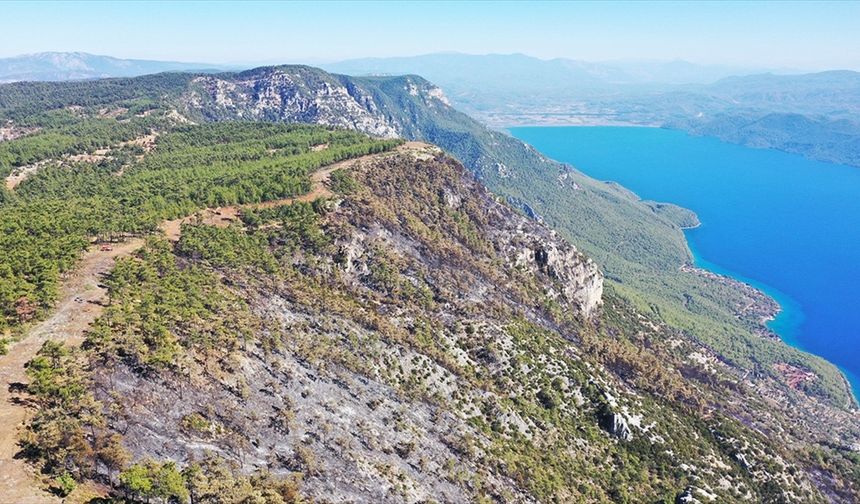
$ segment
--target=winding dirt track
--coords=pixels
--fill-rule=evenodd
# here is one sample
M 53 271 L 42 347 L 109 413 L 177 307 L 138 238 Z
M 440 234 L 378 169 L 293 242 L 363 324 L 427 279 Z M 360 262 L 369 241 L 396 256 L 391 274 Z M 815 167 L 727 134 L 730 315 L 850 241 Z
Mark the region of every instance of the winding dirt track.
M 192 216 L 165 221 L 158 228 L 172 241 L 176 241 L 180 238 L 181 225 L 198 220 L 204 224 L 220 226 L 227 226 L 232 222 L 239 219 L 240 209 L 260 209 L 276 207 L 297 202 L 309 202 L 320 198 L 333 196 L 332 192 L 327 186 L 331 173 L 339 169 L 349 167 L 355 163 L 375 155 L 371 155 L 345 160 L 325 167 L 311 174 L 312 189 L 307 193 L 296 197 L 269 201 L 249 205 L 221 207 L 214 209 L 207 209 Z
M 101 314 L 107 291 L 99 285 L 102 277 L 110 271 L 118 257 L 127 256 L 142 246 L 143 239 L 134 239 L 113 247 L 112 251 L 102 251 L 95 247 L 86 252 L 77 268 L 63 284 L 59 301 L 52 315 L 32 328 L 26 338 L 11 346 L 7 355 L 0 356 L 0 441 L 0 504 L 54 503 L 60 500 L 42 491 L 35 484 L 33 470 L 24 460 L 16 457 L 19 451 L 18 440 L 19 433 L 28 416 L 27 395 L 20 389 L 27 381 L 24 365 L 34 357 L 45 341 L 60 340 L 72 344 L 80 343 L 88 327 Z
M 59 503 L 60 499 L 40 489 L 33 468 L 17 455 L 20 450 L 18 443 L 20 432 L 30 413 L 24 388 L 27 380 L 24 364 L 33 359 L 45 341 L 56 340 L 72 345 L 81 344 L 86 331 L 102 312 L 107 292 L 100 284 L 102 278 L 110 272 L 118 258 L 129 256 L 143 245 L 144 239 L 136 238 L 113 246 L 112 250 L 106 251 L 94 246 L 85 253 L 79 265 L 62 284 L 60 298 L 50 317 L 31 328 L 27 337 L 10 346 L 8 354 L 0 357 L 0 504 L 24 504 Z M 312 191 L 298 197 L 250 205 L 243 208 L 268 208 L 301 201 L 307 202 L 334 194 L 326 185 L 332 172 L 377 155 L 373 154 L 332 164 L 312 174 Z M 227 225 L 238 218 L 240 207 L 227 207 L 218 209 L 208 209 L 200 214 L 204 223 L 216 225 Z M 159 227 L 170 240 L 179 240 L 182 223 L 195 221 L 197 215 L 163 222 Z M 400 147 L 398 151 L 423 149 L 428 145 L 415 142 L 409 142 Z

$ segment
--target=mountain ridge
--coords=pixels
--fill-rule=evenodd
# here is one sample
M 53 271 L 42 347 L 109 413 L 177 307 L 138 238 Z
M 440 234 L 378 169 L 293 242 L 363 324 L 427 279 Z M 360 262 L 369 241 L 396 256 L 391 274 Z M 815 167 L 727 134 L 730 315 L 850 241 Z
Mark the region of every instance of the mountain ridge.
M 628 75 L 621 71 L 609 73 L 615 77 L 601 77 L 600 67 L 575 65 L 565 70 L 565 60 L 540 60 L 526 57 L 526 65 L 512 57 L 438 54 L 411 58 L 357 60 L 327 65 L 327 69 L 359 75 L 385 68 L 402 73 L 418 73 L 433 80 L 449 94 L 454 104 L 497 129 L 519 125 L 642 125 L 672 128 L 758 148 L 773 148 L 819 160 L 859 166 L 860 124 L 856 120 L 860 98 L 860 73 L 850 70 L 782 74 L 764 73 L 757 69 L 705 72 L 703 67 L 677 62 L 677 78 L 651 79 L 649 72 L 672 74 L 673 61 L 661 66 L 654 63 L 630 66 Z M 809 127 L 802 130 L 774 120 L 764 121 L 756 128 L 741 133 L 731 130 L 736 124 L 760 121 L 770 114 L 804 114 L 809 120 Z
M 84 52 L 42 52 L 10 57 L 0 59 L 0 83 L 22 81 L 57 81 L 94 79 L 112 77 L 130 77 L 168 71 L 214 71 L 223 70 L 224 65 L 219 65 L 138 59 L 125 59 L 102 55 L 97 55 Z
M 860 492 L 853 482 L 857 411 L 837 371 L 827 363 L 758 334 L 762 320 L 745 308 L 761 294 L 685 268 L 690 257 L 680 227 L 694 222 L 684 210 L 641 200 L 623 188 L 590 179 L 500 132 L 489 130 L 445 103 L 436 86 L 416 77 L 356 79 L 307 67 L 282 66 L 243 73 L 164 75 L 90 82 L 0 86 L 0 117 L 28 133 L 0 144 L 0 170 L 50 160 L 4 196 L 0 218 L 30 209 L 88 238 L 90 221 L 60 220 L 68 210 L 117 204 L 132 221 L 101 222 L 103 236 L 149 233 L 154 215 L 180 216 L 208 206 L 217 210 L 185 226 L 177 243 L 154 239 L 140 255 L 118 267 L 108 281 L 113 304 L 80 351 L 47 349 L 32 364 L 32 393 L 40 414 L 27 428 L 36 463 L 59 479 L 55 457 L 73 448 L 49 435 L 52 417 L 79 421 L 81 435 L 69 478 L 116 483 L 143 499 L 149 490 L 136 483 L 166 475 L 182 484 L 163 491 L 180 500 L 186 491 L 233 492 L 251 479 L 269 488 L 261 467 L 286 475 L 282 495 L 323 497 L 333 484 L 344 498 L 404 501 L 489 498 L 504 501 L 671 501 L 689 494 L 701 499 L 815 502 L 850 500 Z M 330 200 L 244 212 L 239 221 L 216 207 L 293 197 L 311 187 L 304 167 L 392 145 L 354 132 L 361 129 L 433 142 L 443 148 L 404 156 L 391 152 L 330 175 Z M 56 377 L 86 378 L 73 401 L 57 401 Z M 114 431 L 128 432 L 125 464 L 94 462 L 117 453 Z M 47 232 L 40 219 L 20 220 L 14 238 Z M 81 417 L 77 405 L 102 404 L 102 418 Z M 144 135 L 156 135 L 150 150 L 125 143 Z M 194 463 L 190 457 L 203 445 L 219 456 Z M 29 303 L 18 303 L 7 313 L 28 318 Z M 74 162 L 62 156 L 97 154 L 104 158 Z M 344 411 L 327 396 L 342 398 L 351 406 Z M 217 402 L 233 406 L 221 412 L 206 407 Z M 326 126 L 286 125 L 282 122 L 313 122 Z M 595 263 L 605 279 L 597 290 Z

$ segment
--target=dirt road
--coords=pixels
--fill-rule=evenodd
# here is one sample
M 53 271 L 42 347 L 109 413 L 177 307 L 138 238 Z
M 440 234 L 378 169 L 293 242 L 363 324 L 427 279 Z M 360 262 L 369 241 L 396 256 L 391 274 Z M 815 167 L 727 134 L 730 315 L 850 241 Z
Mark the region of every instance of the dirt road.
M 158 227 L 170 241 L 178 241 L 183 223 L 200 222 L 207 225 L 226 226 L 239 219 L 241 209 L 260 209 L 276 207 L 297 202 L 309 202 L 320 198 L 332 196 L 332 192 L 327 186 L 331 173 L 339 169 L 348 167 L 370 156 L 364 156 L 350 159 L 330 165 L 311 174 L 311 188 L 309 192 L 296 197 L 269 201 L 250 205 L 221 207 L 213 209 L 206 209 L 192 216 L 166 221 Z
M 10 346 L 8 354 L 0 357 L 0 504 L 18 504 L 60 502 L 57 498 L 35 487 L 33 470 L 24 460 L 16 458 L 19 448 L 17 443 L 20 429 L 28 416 L 29 411 L 25 402 L 26 396 L 18 391 L 18 386 L 27 382 L 24 365 L 33 358 L 46 340 L 61 340 L 73 344 L 80 344 L 87 328 L 101 314 L 107 291 L 99 285 L 103 276 L 111 270 L 117 257 L 129 255 L 143 245 L 143 239 L 135 239 L 115 246 L 112 251 L 102 251 L 94 246 L 85 254 L 76 270 L 70 274 L 68 280 L 63 284 L 59 301 L 53 313 L 50 317 L 33 327 L 26 338 Z
M 24 365 L 33 358 L 46 340 L 61 340 L 67 344 L 77 345 L 82 342 L 86 331 L 101 313 L 107 296 L 107 290 L 99 285 L 103 276 L 110 272 L 117 258 L 129 256 L 145 243 L 141 237 L 114 246 L 113 250 L 105 251 L 93 246 L 86 252 L 76 270 L 70 273 L 62 285 L 60 298 L 51 316 L 33 327 L 26 338 L 10 346 L 8 354 L 0 357 L 0 504 L 26 504 L 59 503 L 60 499 L 39 489 L 36 484 L 37 478 L 32 468 L 22 459 L 17 458 L 19 433 L 29 414 L 25 394 L 20 389 L 28 382 Z M 333 194 L 327 186 L 332 171 L 350 166 L 375 154 L 343 161 L 326 167 L 311 175 L 312 185 L 311 191 L 298 197 L 245 206 L 244 208 L 268 208 L 301 201 L 310 201 Z M 239 217 L 240 206 L 208 209 L 198 215 L 163 222 L 160 229 L 174 242 L 179 239 L 182 223 L 201 218 L 208 224 L 227 225 Z M 409 141 L 396 151 L 412 151 L 420 155 L 426 155 L 428 145 Z

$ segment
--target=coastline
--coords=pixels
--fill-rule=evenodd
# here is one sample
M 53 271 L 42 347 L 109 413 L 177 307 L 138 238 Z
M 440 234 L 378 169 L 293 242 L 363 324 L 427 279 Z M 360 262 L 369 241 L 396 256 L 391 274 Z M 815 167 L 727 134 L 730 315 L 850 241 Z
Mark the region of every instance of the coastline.
M 587 116 L 572 114 L 559 114 L 555 116 L 551 114 L 518 114 L 514 113 L 508 114 L 489 115 L 476 112 L 470 112 L 473 116 L 490 127 L 496 129 L 505 130 L 509 128 L 530 127 L 626 127 L 649 128 L 660 128 L 664 125 L 659 122 L 637 122 L 611 119 L 605 116 Z
M 801 305 L 790 296 L 771 286 L 722 267 L 703 258 L 691 239 L 687 232 L 698 228 L 691 228 L 684 233 L 689 248 L 693 257 L 694 266 L 720 276 L 726 277 L 755 289 L 759 291 L 775 302 L 779 309 L 772 319 L 767 322 L 766 327 L 777 335 L 784 342 L 788 345 L 804 350 L 795 337 L 805 317 Z
M 773 321 L 783 312 L 783 308 L 773 297 L 762 290 L 728 275 L 717 273 L 708 269 L 700 267 L 694 263 L 685 263 L 678 270 L 711 279 L 741 292 L 749 299 L 749 303 L 741 310 L 734 313 L 739 320 L 746 320 L 752 327 L 753 332 L 762 338 L 785 341 L 768 325 Z
M 849 393 L 852 408 L 856 408 L 860 399 L 860 372 L 856 375 L 821 354 L 829 354 L 825 349 L 822 353 L 809 350 L 800 339 L 802 335 L 800 329 L 806 318 L 805 310 L 797 300 L 773 287 L 705 260 L 696 249 L 696 235 L 702 226 L 701 221 L 695 226 L 681 226 L 677 221 L 675 225 L 683 231 L 686 244 L 691 254 L 691 262 L 681 266 L 689 268 L 695 273 L 711 275 L 723 281 L 731 288 L 739 288 L 743 290 L 746 298 L 743 305 L 739 305 L 732 311 L 750 330 L 764 338 L 778 339 L 787 345 L 810 355 L 818 357 L 838 371 L 844 383 L 849 385 L 843 389 Z M 584 130 L 594 126 L 596 130 L 630 129 L 623 126 L 614 127 L 601 122 L 597 124 L 582 122 L 577 124 L 539 124 L 534 128 L 563 128 L 567 126 L 574 131 L 578 125 Z M 634 124 L 642 135 L 660 135 L 659 129 L 681 133 L 686 137 L 694 138 L 689 132 L 655 125 L 650 127 L 642 124 Z M 821 339 L 806 338 L 810 347 L 815 347 L 822 341 L 827 342 L 826 333 L 822 333 Z M 529 141 L 512 132 L 521 126 L 511 126 L 506 132 L 524 141 Z M 607 182 L 613 180 L 612 175 L 597 177 L 590 175 L 594 178 Z M 660 199 L 665 204 L 672 205 L 671 198 L 665 196 Z M 735 145 L 716 138 L 712 139 L 720 144 Z M 627 189 L 630 193 L 634 194 L 642 201 L 648 203 L 639 194 Z M 765 307 L 769 305 L 774 308 L 769 312 Z M 565 156 L 563 148 L 561 158 Z M 798 155 L 789 153 L 783 155 Z M 693 224 L 688 221 L 683 224 Z M 830 356 L 840 358 L 835 354 Z
M 798 340 L 797 335 L 799 328 L 805 317 L 801 305 L 788 295 L 775 288 L 726 269 L 703 258 L 694 246 L 686 231 L 700 227 L 701 225 L 684 230 L 685 238 L 693 258 L 693 267 L 716 276 L 723 277 L 758 291 L 773 302 L 777 308 L 772 317 L 767 318 L 761 321 L 766 330 L 785 344 L 804 352 L 808 352 Z M 847 388 L 853 397 L 855 406 L 860 400 L 860 377 L 854 375 L 848 370 L 826 359 L 821 357 L 840 371 Z
M 663 128 L 662 124 L 656 123 L 637 123 L 621 121 L 597 121 L 575 122 L 513 122 L 509 121 L 499 122 L 489 121 L 485 124 L 493 128 L 501 129 L 527 127 L 544 127 L 548 128 L 559 127 L 615 127 L 638 128 Z

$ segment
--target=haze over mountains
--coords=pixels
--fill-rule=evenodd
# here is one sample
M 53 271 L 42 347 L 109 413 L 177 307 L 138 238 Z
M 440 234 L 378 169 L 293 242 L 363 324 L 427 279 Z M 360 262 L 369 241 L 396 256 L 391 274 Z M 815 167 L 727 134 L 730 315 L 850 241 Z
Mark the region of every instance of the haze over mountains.
M 352 75 L 420 75 L 442 88 L 453 104 L 491 126 L 575 124 L 634 124 L 675 128 L 753 147 L 774 148 L 825 161 L 860 166 L 860 122 L 856 121 L 860 92 L 860 73 L 844 70 L 799 75 L 796 71 L 694 64 L 686 61 L 641 61 L 589 62 L 560 58 L 544 60 L 521 54 L 474 55 L 455 53 L 440 53 L 409 57 L 360 59 L 320 65 L 331 72 Z M 218 72 L 237 68 L 224 65 L 146 60 L 129 60 L 83 53 L 50 52 L 0 59 L 0 83 L 27 80 L 55 81 L 134 76 L 171 71 L 193 71 Z
M 542 59 L 522 54 L 498 54 L 478 55 L 455 53 L 437 53 L 410 57 L 370 58 L 357 59 L 320 65 L 330 71 L 349 74 L 374 74 L 387 75 L 415 73 L 443 86 L 451 87 L 451 92 L 465 91 L 470 87 L 484 90 L 489 81 L 495 82 L 489 89 L 532 92 L 553 90 L 603 92 L 618 86 L 647 85 L 707 84 L 725 77 L 777 71 L 773 69 L 734 67 L 722 65 L 701 65 L 681 60 L 665 61 L 632 61 L 593 62 L 564 58 Z
M 749 69 L 696 65 L 688 62 L 588 63 L 562 59 L 542 60 L 522 55 L 490 55 L 435 54 L 408 58 L 363 59 L 324 65 L 327 70 L 356 75 L 417 73 L 443 87 L 454 104 L 492 126 L 501 128 L 514 125 L 631 124 L 670 127 L 753 147 L 774 148 L 820 160 L 860 166 L 860 124 L 856 120 L 860 95 L 860 73 L 847 70 L 788 75 L 765 69 Z
M 856 401 L 835 366 L 777 340 L 761 323 L 777 309 L 772 300 L 746 285 L 695 269 L 680 226 L 695 224 L 695 215 L 675 206 L 644 202 L 619 185 L 603 183 L 546 158 L 524 143 L 480 124 L 452 107 L 439 88 L 418 76 L 352 78 L 304 66 L 280 66 L 235 73 L 178 73 L 90 81 L 5 84 L 0 87 L 0 116 L 12 139 L 0 143 L 0 175 L 25 174 L 24 180 L 0 192 L 1 245 L 14 253 L 1 256 L 4 324 L 15 337 L 50 311 L 58 285 L 92 237 L 156 236 L 132 258 L 123 259 L 106 281 L 105 310 L 79 351 L 31 344 L 30 390 L 37 409 L 26 428 L 27 455 L 50 485 L 100 483 L 140 497 L 220 502 L 219 495 L 275 488 L 286 497 L 261 503 L 301 502 L 297 497 L 374 502 L 479 501 L 486 496 L 500 502 L 670 502 L 691 497 L 722 502 L 820 502 L 857 500 Z M 175 483 L 161 493 L 137 482 L 164 474 Z M 6 358 L 24 365 L 17 343 Z M 0 470 L 25 462 L 4 459 Z M 436 147 L 380 137 L 432 142 Z M 52 436 L 61 426 L 73 436 Z
M 0 82 L 33 81 L 51 81 L 80 80 L 113 77 L 130 77 L 168 71 L 190 71 L 223 70 L 228 68 L 224 65 L 131 59 L 122 59 L 108 56 L 96 55 L 80 52 L 44 52 L 0 59 Z
M 597 88 L 619 84 L 672 84 L 709 83 L 725 77 L 767 72 L 800 73 L 796 70 L 761 68 L 736 67 L 725 65 L 701 65 L 681 60 L 591 62 L 564 58 L 544 60 L 521 54 L 504 55 L 500 54 L 478 55 L 455 53 L 437 53 L 411 57 L 357 59 L 318 65 L 330 71 L 347 74 L 374 74 L 397 75 L 411 73 L 420 75 L 434 82 L 447 85 L 454 81 L 482 86 L 491 81 L 508 77 L 530 77 L 508 85 L 518 85 L 525 89 L 568 87 L 573 83 L 585 89 Z M 251 64 L 196 63 L 122 58 L 78 52 L 42 52 L 0 59 L 0 82 L 31 80 L 55 81 L 115 77 L 127 77 L 169 71 L 225 70 L 256 66 Z

